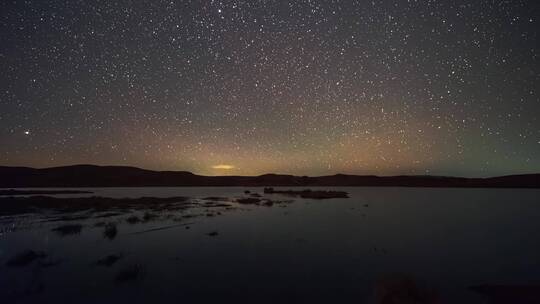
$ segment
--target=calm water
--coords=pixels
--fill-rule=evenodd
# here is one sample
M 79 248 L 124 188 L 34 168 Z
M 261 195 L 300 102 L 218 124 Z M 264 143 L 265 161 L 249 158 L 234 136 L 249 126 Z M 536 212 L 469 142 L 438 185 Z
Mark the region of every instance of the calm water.
M 444 303 L 482 303 L 483 298 L 468 289 L 470 285 L 493 284 L 540 284 L 540 190 L 490 189 L 362 188 L 330 188 L 349 192 L 350 199 L 313 200 L 294 198 L 294 203 L 269 207 L 236 205 L 233 210 L 211 210 L 215 216 L 204 216 L 207 211 L 203 206 L 181 212 L 195 216 L 179 222 L 172 217 L 162 216 L 157 220 L 132 225 L 125 222 L 129 214 L 106 218 L 90 218 L 72 222 L 84 225 L 80 234 L 61 237 L 50 229 L 66 223 L 43 221 L 43 215 L 0 218 L 0 297 L 16 303 L 59 303 L 176 302 L 193 303 L 230 301 L 256 303 L 296 302 L 337 303 L 373 303 L 376 286 L 381 279 L 396 276 L 411 278 L 419 285 L 436 292 Z M 230 188 L 95 188 L 95 195 L 112 197 L 169 196 L 184 196 L 199 198 L 210 196 L 241 197 L 246 189 L 262 194 L 262 188 Z M 4 264 L 13 256 L 26 249 L 46 252 L 48 267 L 35 263 L 22 267 L 9 267 Z M 142 274 L 137 279 L 120 282 L 114 278 L 129 265 L 139 265 Z M 113 239 L 103 238 L 103 228 L 93 225 L 100 221 L 117 222 L 118 235 Z M 123 258 L 110 267 L 97 266 L 95 261 L 111 254 L 121 254 Z M 135 233 L 166 226 L 170 229 Z M 278 195 L 265 195 L 274 199 L 287 199 Z M 208 236 L 209 232 L 218 232 L 217 236 Z M 189 230 L 178 224 L 189 224 Z

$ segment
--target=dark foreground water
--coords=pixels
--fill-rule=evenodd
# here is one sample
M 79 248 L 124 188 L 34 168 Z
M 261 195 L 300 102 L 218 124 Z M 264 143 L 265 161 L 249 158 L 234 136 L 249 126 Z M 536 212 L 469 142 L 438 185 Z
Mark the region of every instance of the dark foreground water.
M 246 189 L 262 194 L 262 188 L 230 188 L 92 188 L 96 195 L 112 197 L 168 196 L 188 196 L 199 206 L 174 212 L 156 211 L 144 221 L 131 224 L 125 220 L 134 215 L 144 219 L 144 212 L 138 211 L 113 214 L 78 213 L 79 217 L 64 221 L 58 214 L 39 214 L 0 218 L 0 303 L 230 303 L 376 303 L 377 294 L 395 284 L 411 285 L 443 303 L 484 303 L 484 297 L 470 290 L 470 286 L 489 284 L 510 285 L 540 284 L 540 190 L 496 189 L 358 188 L 322 188 L 348 191 L 351 197 L 347 199 L 313 200 L 266 195 L 273 199 L 293 199 L 292 203 L 267 206 L 243 205 L 229 202 L 229 207 L 204 207 L 202 197 L 214 196 L 233 198 L 242 197 Z M 27 249 L 43 255 L 30 262 L 8 265 L 11 259 Z M 81 224 L 81 231 L 64 235 L 53 229 L 66 224 Z M 116 225 L 116 233 L 104 234 L 107 224 Z M 119 258 L 109 265 L 105 262 L 109 254 Z

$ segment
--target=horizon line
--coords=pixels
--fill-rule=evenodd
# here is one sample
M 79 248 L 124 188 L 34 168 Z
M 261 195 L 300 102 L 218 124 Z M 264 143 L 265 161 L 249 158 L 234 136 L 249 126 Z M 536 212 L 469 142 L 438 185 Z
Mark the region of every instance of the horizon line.
M 379 178 L 390 177 L 431 177 L 452 178 L 475 179 L 485 179 L 510 176 L 535 175 L 540 175 L 540 172 L 505 174 L 480 177 L 469 177 L 454 175 L 447 175 L 415 174 L 399 174 L 389 175 L 367 174 L 332 173 L 324 175 L 301 175 L 270 172 L 257 175 L 236 175 L 232 174 L 228 175 L 208 175 L 195 173 L 187 170 L 159 170 L 143 168 L 138 166 L 130 165 L 109 165 L 99 164 L 79 163 L 77 164 L 65 165 L 38 167 L 26 166 L 0 165 L 0 167 L 15 168 L 25 168 L 39 170 L 82 166 L 95 167 L 109 167 L 128 168 L 132 168 L 146 171 L 159 172 L 183 172 L 205 177 L 258 177 L 268 175 L 303 177 L 312 177 L 310 178 L 333 176 L 339 175 L 350 176 L 381 177 Z

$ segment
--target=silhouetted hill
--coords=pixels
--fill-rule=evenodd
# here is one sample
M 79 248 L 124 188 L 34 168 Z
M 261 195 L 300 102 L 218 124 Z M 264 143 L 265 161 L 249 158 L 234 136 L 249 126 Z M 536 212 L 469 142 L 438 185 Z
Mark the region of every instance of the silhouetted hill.
M 350 175 L 340 174 L 314 177 L 271 174 L 256 176 L 202 176 L 183 171 L 153 171 L 133 167 L 119 166 L 76 165 L 39 169 L 24 167 L 12 167 L 0 166 L 0 187 L 4 188 L 23 187 L 125 187 L 152 186 L 393 186 L 416 187 L 467 187 L 514 188 L 540 188 L 540 174 L 513 175 L 487 178 L 473 178 L 426 176 L 386 176 L 382 177 L 369 175 Z

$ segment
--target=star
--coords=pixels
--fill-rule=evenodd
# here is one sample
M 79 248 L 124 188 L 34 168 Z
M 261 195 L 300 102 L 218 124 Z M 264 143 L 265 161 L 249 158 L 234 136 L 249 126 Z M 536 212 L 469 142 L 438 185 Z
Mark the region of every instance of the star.
M 540 97 L 538 89 L 540 36 L 536 18 L 537 1 L 470 1 L 457 4 L 446 1 L 403 1 L 398 4 L 387 1 L 191 1 L 144 1 L 131 8 L 105 1 L 84 1 L 75 6 L 68 2 L 26 1 L 6 1 L 2 8 L 0 55 L 3 69 L 0 96 L 0 165 L 56 166 L 71 163 L 120 164 L 160 170 L 183 170 L 210 175 L 225 172 L 212 166 L 234 164 L 234 174 L 288 173 L 297 175 L 352 174 L 424 174 L 483 176 L 540 171 L 539 129 Z M 32 130 L 46 130 L 37 137 Z M 20 135 L 33 140 L 20 141 Z

